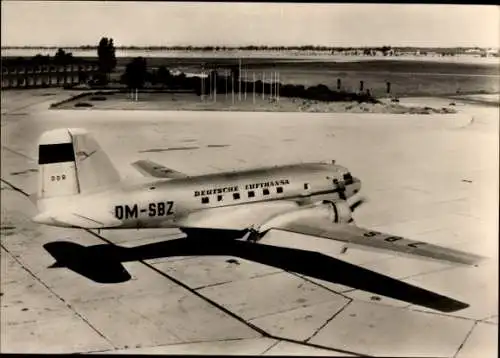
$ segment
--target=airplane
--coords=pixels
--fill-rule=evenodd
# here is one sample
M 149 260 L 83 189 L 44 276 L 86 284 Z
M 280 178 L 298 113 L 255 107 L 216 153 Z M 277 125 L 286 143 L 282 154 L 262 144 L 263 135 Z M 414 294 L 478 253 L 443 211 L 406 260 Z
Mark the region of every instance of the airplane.
M 360 200 L 361 180 L 351 175 L 349 170 L 333 161 L 304 163 L 191 176 L 147 160 L 139 160 L 131 164 L 144 176 L 138 181 L 123 180 L 107 155 L 89 132 L 81 128 L 60 128 L 44 132 L 40 137 L 38 145 L 39 181 L 35 201 L 39 213 L 31 220 L 40 224 L 67 228 L 102 229 L 176 228 L 186 233 L 192 230 L 225 230 L 242 232 L 240 239 L 256 242 L 262 240 L 272 230 L 298 233 L 340 242 L 341 254 L 352 248 L 382 251 L 463 265 L 476 266 L 486 257 L 360 227 L 353 222 L 353 209 Z

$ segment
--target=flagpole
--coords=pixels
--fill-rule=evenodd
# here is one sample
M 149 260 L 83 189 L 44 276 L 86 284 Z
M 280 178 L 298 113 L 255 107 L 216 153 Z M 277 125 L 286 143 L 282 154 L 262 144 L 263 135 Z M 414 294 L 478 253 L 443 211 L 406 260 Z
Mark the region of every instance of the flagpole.
M 208 72 L 209 88 L 209 99 L 212 99 L 212 75 L 211 71 Z
M 255 72 L 253 72 L 253 104 L 255 105 L 256 100 L 255 95 Z
M 271 70 L 270 75 L 270 94 L 269 99 L 271 100 L 273 96 L 273 73 Z
M 277 97 L 277 82 L 278 84 L 277 77 L 277 72 L 275 72 L 275 100 Z
M 239 60 L 239 69 L 238 84 L 239 88 L 238 86 L 238 93 L 239 101 L 241 101 L 241 57 Z
M 244 98 L 246 102 L 247 99 L 247 73 L 245 69 L 245 80 L 244 84 L 245 82 L 244 87 Z
M 214 81 L 214 102 L 216 102 L 217 92 L 217 72 L 215 72 Z
M 279 72 L 277 72 L 278 77 L 278 81 L 277 94 L 278 101 L 279 101 L 280 91 L 280 79 Z
M 262 75 L 262 99 L 265 100 L 265 91 L 264 93 L 265 85 L 265 81 L 264 83 L 265 77 L 265 72 L 263 72 Z
M 232 87 L 231 85 L 232 93 L 232 104 L 234 104 L 234 76 L 231 76 L 232 80 Z

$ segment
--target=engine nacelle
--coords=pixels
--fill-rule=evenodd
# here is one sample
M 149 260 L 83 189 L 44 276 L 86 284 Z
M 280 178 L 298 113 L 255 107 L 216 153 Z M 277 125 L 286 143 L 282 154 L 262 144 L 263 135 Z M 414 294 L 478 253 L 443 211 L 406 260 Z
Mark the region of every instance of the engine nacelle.
M 293 222 L 299 219 L 309 218 L 314 219 L 326 219 L 335 223 L 348 223 L 352 221 L 352 212 L 348 204 L 344 201 L 330 202 L 332 201 L 322 201 L 310 206 L 299 208 L 276 216 L 261 225 L 257 230 L 258 232 L 263 233 L 274 227 L 278 227 L 282 224 Z
M 316 204 L 318 207 L 322 208 L 322 211 L 326 211 L 328 216 L 327 217 L 329 220 L 335 223 L 349 223 L 353 221 L 352 215 L 352 211 L 346 201 L 338 201 L 334 202 L 325 200 Z

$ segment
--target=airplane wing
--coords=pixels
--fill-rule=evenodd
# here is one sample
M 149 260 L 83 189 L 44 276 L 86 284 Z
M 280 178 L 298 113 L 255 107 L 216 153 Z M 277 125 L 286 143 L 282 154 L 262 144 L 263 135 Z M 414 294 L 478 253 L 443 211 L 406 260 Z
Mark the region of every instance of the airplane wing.
M 271 229 L 286 231 L 329 239 L 345 243 L 346 247 L 354 247 L 362 249 L 388 251 L 397 254 L 411 255 L 435 260 L 467 265 L 476 265 L 485 258 L 477 255 L 453 249 L 413 240 L 362 228 L 352 225 L 333 223 L 323 219 L 318 219 L 302 218 L 271 227 Z
M 182 173 L 166 167 L 162 165 L 149 160 L 140 160 L 133 163 L 131 165 L 144 175 L 153 177 L 158 178 L 166 178 L 171 179 L 184 178 L 188 177 L 187 175 Z

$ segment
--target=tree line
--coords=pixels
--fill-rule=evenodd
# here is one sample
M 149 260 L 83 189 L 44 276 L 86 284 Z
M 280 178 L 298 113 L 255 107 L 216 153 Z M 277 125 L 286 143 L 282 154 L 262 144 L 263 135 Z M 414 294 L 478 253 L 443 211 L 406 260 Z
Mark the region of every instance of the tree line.
M 393 46 L 389 45 L 381 46 L 332 46 L 310 45 L 281 46 L 277 45 L 253 45 L 237 46 L 215 45 L 196 46 L 188 45 L 158 46 L 137 46 L 132 45 L 128 46 L 117 46 L 116 49 L 123 50 L 152 50 L 199 51 L 252 50 L 263 51 L 267 50 L 276 51 L 291 51 L 295 50 L 304 51 L 353 51 L 358 50 L 362 51 L 367 50 L 380 50 L 385 47 L 391 48 L 395 51 L 406 52 L 424 51 L 425 52 L 448 52 L 462 53 L 468 50 L 484 50 L 484 48 L 478 47 L 432 47 L 410 46 Z M 4 46 L 3 49 L 56 49 L 59 47 L 53 46 L 41 47 L 27 46 Z M 80 46 L 66 46 L 65 49 L 70 50 L 96 50 L 100 46 L 90 45 L 82 45 Z

